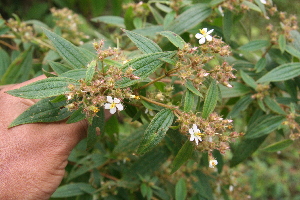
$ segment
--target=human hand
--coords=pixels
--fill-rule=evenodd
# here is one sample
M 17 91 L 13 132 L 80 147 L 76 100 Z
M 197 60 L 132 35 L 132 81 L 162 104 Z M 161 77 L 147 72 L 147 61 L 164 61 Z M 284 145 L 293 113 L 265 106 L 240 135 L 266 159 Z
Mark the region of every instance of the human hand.
M 9 95 L 4 91 L 15 89 L 46 77 L 41 76 L 26 82 L 10 86 L 0 91 L 0 182 L 0 199 L 10 200 L 9 199 L 17 200 L 22 199 L 31 200 L 49 199 L 51 195 L 59 185 L 64 175 L 68 157 L 71 151 L 82 138 L 86 137 L 87 122 L 83 121 L 71 124 L 67 124 L 64 122 L 25 124 L 8 129 L 9 124 L 23 112 L 38 100 L 23 99 Z

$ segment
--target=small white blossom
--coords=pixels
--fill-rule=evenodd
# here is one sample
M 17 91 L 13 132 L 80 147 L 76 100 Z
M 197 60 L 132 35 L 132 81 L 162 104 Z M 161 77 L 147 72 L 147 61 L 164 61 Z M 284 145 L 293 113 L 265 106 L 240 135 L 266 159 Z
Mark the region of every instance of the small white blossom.
M 218 163 L 218 161 L 214 159 L 211 159 L 209 162 L 209 166 L 210 168 L 214 168 Z
M 104 105 L 105 109 L 110 109 L 110 113 L 113 114 L 115 113 L 118 108 L 119 111 L 123 110 L 123 106 L 120 102 L 120 99 L 116 98 L 113 99 L 111 96 L 107 96 L 107 102 L 109 102 Z
M 202 141 L 201 135 L 202 135 L 201 131 L 199 130 L 196 124 L 193 124 L 193 127 L 190 129 L 189 130 L 190 136 L 191 134 L 190 139 L 190 141 L 194 141 L 194 139 L 196 143 L 198 146 L 198 142 L 201 141 Z
M 212 36 L 210 35 L 213 31 L 215 29 L 212 29 L 208 31 L 207 32 L 207 28 L 202 28 L 204 29 L 199 29 L 200 33 L 198 33 L 194 36 L 198 39 L 199 39 L 199 44 L 204 44 L 206 40 L 208 41 L 212 41 Z
M 267 3 L 266 0 L 260 0 L 262 4 L 266 4 Z

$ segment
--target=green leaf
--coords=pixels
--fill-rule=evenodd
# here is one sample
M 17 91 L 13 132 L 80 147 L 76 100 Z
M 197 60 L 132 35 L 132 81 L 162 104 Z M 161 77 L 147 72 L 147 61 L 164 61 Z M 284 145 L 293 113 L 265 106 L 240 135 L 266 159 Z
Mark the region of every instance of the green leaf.
M 86 116 L 82 111 L 84 110 L 81 108 L 77 109 L 79 110 L 74 111 L 68 119 L 66 123 L 68 124 L 73 123 L 75 123 L 82 120 L 86 118 Z
M 274 82 L 283 81 L 291 79 L 300 75 L 300 63 L 288 63 L 279 66 L 270 71 L 259 79 L 258 78 L 257 83 Z
M 96 143 L 97 142 L 100 135 L 100 133 L 104 133 L 104 122 L 105 124 L 104 110 L 102 106 L 96 116 L 94 116 L 91 123 L 88 127 L 87 134 L 87 150 L 93 148 Z
M 96 68 L 96 64 L 97 64 L 96 60 L 94 60 L 88 64 L 86 73 L 85 82 L 88 84 L 90 84 L 94 76 L 94 75 Z
M 247 1 L 243 1 L 242 4 L 246 5 L 246 6 L 255 11 L 260 12 L 261 12 L 261 10 L 258 6 L 251 2 Z
M 186 90 L 185 94 L 184 103 L 184 112 L 188 112 L 192 111 L 192 110 L 194 103 L 194 93 L 190 92 L 192 91 Z
M 219 92 L 218 87 L 215 81 L 212 81 L 208 89 L 207 94 L 207 95 L 204 102 L 202 116 L 203 118 L 207 118 L 213 111 L 214 110 L 218 100 Z
M 277 112 L 275 113 L 286 115 L 285 111 L 281 108 L 277 102 L 269 96 L 266 96 L 264 99 L 265 104 L 274 112 Z
M 159 59 L 167 63 L 172 65 L 176 65 L 176 61 L 174 59 L 168 58 L 162 57 L 164 58 L 161 58 Z
M 123 29 L 123 30 L 126 34 L 136 45 L 142 52 L 147 54 L 159 52 L 162 52 L 161 48 L 154 42 L 151 40 L 141 35 L 134 32 Z
M 135 16 L 134 12 L 133 7 L 129 7 L 126 11 L 124 15 L 124 20 L 125 28 L 129 30 L 133 30 L 134 28 L 133 20 Z
M 285 53 L 284 52 L 286 48 L 286 39 L 284 35 L 282 33 L 280 36 L 279 34 L 278 42 L 279 48 L 281 52 L 281 53 Z
M 290 30 L 290 35 L 292 38 L 292 43 L 293 47 L 297 49 L 299 52 L 300 50 L 300 33 L 296 30 L 292 30 L 291 32 Z
M 133 181 L 131 180 L 134 178 L 138 178 L 138 176 L 141 176 L 150 175 L 157 170 L 161 170 L 161 165 L 164 164 L 170 155 L 170 151 L 164 146 L 160 146 L 158 147 L 153 149 L 149 152 L 140 157 L 139 158 L 138 160 L 124 170 L 125 172 L 123 178 L 125 180 Z
M 169 31 L 162 31 L 164 32 L 159 32 L 160 35 L 167 37 L 172 44 L 180 49 L 183 49 L 186 43 L 185 42 L 180 36 L 173 32 Z
M 18 125 L 31 123 L 44 122 L 49 122 L 60 121 L 70 116 L 71 112 L 69 112 L 67 108 L 61 108 L 66 105 L 66 101 L 62 101 L 54 103 L 50 101 L 54 99 L 54 97 L 50 97 L 52 98 L 43 99 L 39 101 L 30 107 L 15 119 L 9 126 L 10 128 Z
M 133 80 L 132 80 L 128 78 L 124 78 L 120 81 L 117 82 L 118 86 L 122 88 L 130 86 L 146 78 L 151 74 L 157 70 L 155 69 L 157 69 L 164 64 L 164 61 L 159 59 L 164 57 L 168 58 L 172 58 L 175 54 L 175 52 L 157 52 L 159 53 L 155 53 L 144 55 L 142 56 L 131 60 L 124 65 L 123 70 L 125 71 L 128 67 L 132 67 L 134 69 L 133 74 L 141 79 Z
M 188 80 L 185 82 L 185 86 L 193 93 L 198 96 L 203 97 L 201 93 L 200 94 L 199 90 L 196 89 L 193 84 L 190 80 Z
M 193 144 L 189 141 L 188 142 L 188 139 L 179 151 L 175 157 L 172 164 L 172 169 L 171 173 L 173 173 L 177 171 L 192 155 L 193 154 L 194 148 Z
M 251 90 L 251 88 L 244 85 L 244 84 L 237 82 L 231 82 L 230 84 L 234 87 L 230 88 L 229 88 L 225 86 L 221 85 L 219 85 L 219 87 L 221 91 L 222 98 L 226 98 L 239 97 L 244 95 L 250 92 Z
M 170 11 L 172 12 L 167 13 L 165 17 L 163 22 L 164 30 L 168 30 L 170 25 L 171 25 L 176 16 L 176 12 L 174 11 Z
M 240 73 L 242 78 L 246 84 L 254 89 L 258 88 L 257 87 L 257 82 L 256 84 L 255 80 L 242 70 L 240 70 Z
M 66 72 L 70 70 L 72 70 L 72 68 L 66 65 L 61 64 L 61 63 L 50 61 L 49 62 L 49 63 L 54 72 L 58 75 L 59 75 Z
M 210 15 L 212 11 L 210 7 L 206 4 L 194 4 L 193 6 L 185 11 L 177 17 L 176 18 L 171 24 L 168 28 L 169 30 L 178 34 L 179 35 L 189 30 L 197 25 L 206 19 Z
M 32 48 L 29 48 L 23 52 L 16 57 L 10 64 L 3 75 L 0 81 L 1 86 L 2 85 L 7 84 L 11 84 L 28 80 L 31 71 L 32 65 L 32 55 L 33 53 Z M 5 66 L 0 66 L 0 68 L 3 68 Z
M 228 115 L 230 117 L 234 118 L 242 111 L 246 109 L 247 109 L 247 108 L 253 100 L 251 97 L 252 95 L 250 94 L 245 96 L 244 96 L 236 102 L 234 106 Z
M 283 140 L 270 145 L 264 148 L 263 150 L 269 152 L 275 152 L 280 151 L 288 147 L 292 144 L 293 144 L 293 140 L 289 139 L 285 139 L 287 140 Z
M 143 22 L 141 18 L 139 17 L 135 17 L 133 21 L 133 23 L 136 29 L 139 29 L 143 27 Z
M 125 138 L 121 140 L 120 139 L 118 143 L 115 147 L 113 153 L 117 154 L 121 154 L 125 152 L 128 153 L 133 153 L 137 148 L 137 147 L 141 141 L 144 131 L 146 127 L 144 126 L 141 127 Z
M 300 58 L 300 51 L 293 47 L 294 46 L 288 45 L 287 45 L 285 49 L 287 52 L 293 56 L 298 58 L 299 60 Z
M 96 152 L 95 153 L 91 153 L 86 156 L 77 162 L 76 164 L 68 174 L 66 182 L 68 182 L 71 180 L 84 174 L 87 173 L 93 169 L 94 169 L 104 164 L 107 160 L 103 154 L 104 153 Z
M 14 96 L 19 97 L 30 99 L 39 99 L 64 94 L 69 91 L 68 86 L 70 84 L 76 84 L 75 80 L 73 79 L 66 78 L 62 77 L 52 77 L 44 79 L 32 83 L 22 87 L 18 89 L 8 91 L 6 92 Z
M 59 187 L 52 195 L 51 197 L 54 198 L 59 198 L 74 197 L 80 195 L 82 195 L 86 193 L 85 191 L 87 190 L 95 192 L 97 190 L 90 185 L 91 184 L 83 183 L 72 183 L 70 184 L 64 185 Z
M 195 174 L 197 179 L 196 179 L 192 182 L 193 186 L 193 187 L 198 193 L 200 197 L 196 199 L 207 200 L 214 200 L 213 196 L 214 197 L 212 188 L 210 184 L 209 183 L 211 179 L 211 177 L 210 176 L 205 174 L 201 171 L 199 170 L 195 170 L 193 174 L 194 176 Z M 202 181 L 199 181 L 200 180 Z
M 89 61 L 79 49 L 74 45 L 70 42 L 66 40 L 60 36 L 55 33 L 50 31 L 46 29 L 43 29 L 46 35 L 53 44 L 56 49 L 58 52 L 67 62 L 73 66 L 73 68 L 81 68 L 87 65 Z
M 185 200 L 187 195 L 187 188 L 186 183 L 184 178 L 180 178 L 178 182 L 176 183 L 175 190 L 175 200 Z
M 264 135 L 264 136 L 253 139 L 247 139 L 243 138 L 234 149 L 232 160 L 230 162 L 230 167 L 233 167 L 237 165 L 246 159 L 254 153 L 264 141 L 266 139 L 267 135 Z
M 238 48 L 239 50 L 246 51 L 254 51 L 259 50 L 263 48 L 268 46 L 269 45 L 269 41 L 265 40 L 253 40 L 255 41 L 250 41 L 250 42 Z
M 99 16 L 101 17 L 96 17 L 91 19 L 91 21 L 96 22 L 101 22 L 111 25 L 116 26 L 121 28 L 125 28 L 124 19 L 122 17 L 116 16 Z
M 163 24 L 164 19 L 163 18 L 161 14 L 154 8 L 149 4 L 148 3 L 149 8 L 155 19 L 158 25 L 159 24 Z
M 148 151 L 154 147 L 162 140 L 173 121 L 174 117 L 174 116 L 173 112 L 169 109 L 164 109 L 157 113 L 154 117 L 145 131 L 144 136 L 142 140 L 138 149 L 138 154 L 143 154 Z
M 249 126 L 249 128 L 245 135 L 245 138 L 250 139 L 254 139 L 260 137 L 261 137 L 270 133 L 278 128 L 284 120 L 286 118 L 283 116 L 266 116 L 266 117 L 256 124 L 257 125 L 251 128 Z
M 233 13 L 229 10 L 226 9 L 224 13 L 223 22 L 223 34 L 226 42 L 229 42 L 230 41 L 231 33 L 232 35 L 233 19 Z
M 1 65 L 0 70 L 0 78 L 1 78 L 9 66 L 11 61 L 10 62 L 10 58 L 7 52 L 1 48 L 0 49 L 0 67 Z
M 254 67 L 257 73 L 261 72 L 266 66 L 267 60 L 266 62 L 266 58 L 262 57 L 262 59 L 261 57 L 259 61 L 258 59 L 258 61 L 255 65 L 255 67 Z
M 73 69 L 75 70 L 71 70 L 61 74 L 58 76 L 61 77 L 70 78 L 76 80 L 85 79 L 86 75 L 86 73 L 87 69 Z

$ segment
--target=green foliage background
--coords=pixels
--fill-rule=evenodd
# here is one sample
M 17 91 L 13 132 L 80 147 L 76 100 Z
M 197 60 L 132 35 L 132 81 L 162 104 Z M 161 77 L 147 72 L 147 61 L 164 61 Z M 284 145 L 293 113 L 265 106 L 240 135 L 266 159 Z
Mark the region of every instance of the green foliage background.
M 136 148 L 140 143 L 145 129 L 136 122 L 132 123 L 125 118 L 125 122 L 116 127 L 119 120 L 115 115 L 105 124 L 106 133 L 95 146 L 92 150 L 86 151 L 86 140 L 82 141 L 74 150 L 69 158 L 70 164 L 66 167 L 67 174 L 63 181 L 61 186 L 54 194 L 52 199 L 96 199 L 100 196 L 104 199 L 211 199 L 244 199 L 248 195 L 255 199 L 300 199 L 299 139 L 292 142 L 288 137 L 289 130 L 280 126 L 286 113 L 277 104 L 288 106 L 293 103 L 295 113 L 299 113 L 299 95 L 300 81 L 298 72 L 280 80 L 279 75 L 288 74 L 293 65 L 299 68 L 300 52 L 299 44 L 294 45 L 295 51 L 277 45 L 268 52 L 268 61 L 261 60 L 263 53 L 262 49 L 266 49 L 269 44 L 268 34 L 260 27 L 264 27 L 268 24 L 255 18 L 259 12 L 248 12 L 243 15 L 232 13 L 232 21 L 225 21 L 218 17 L 211 21 L 207 20 L 189 30 L 189 34 L 195 34 L 199 28 L 205 27 L 214 28 L 217 34 L 224 36 L 225 40 L 234 50 L 236 61 L 234 66 L 238 72 L 237 76 L 239 81 L 233 83 L 233 90 L 226 88 L 221 89 L 224 107 L 221 111 L 226 116 L 232 116 L 235 122 L 235 130 L 248 133 L 239 142 L 232 144 L 232 152 L 225 155 L 224 160 L 218 151 L 214 152 L 214 156 L 219 159 L 218 172 L 208 173 L 206 168 L 208 164 L 206 153 L 201 154 L 201 160 L 196 165 L 193 159 L 200 155 L 191 155 L 191 159 L 172 175 L 170 175 L 170 157 L 174 158 L 183 144 L 181 139 L 174 140 L 172 136 L 179 137 L 175 131 L 169 130 L 165 140 L 166 145 L 162 145 L 141 156 L 135 156 Z M 95 38 L 106 38 L 113 47 L 117 44 L 110 39 L 121 32 L 112 25 L 105 23 L 96 23 L 92 18 L 107 15 L 121 16 L 126 18 L 126 12 L 122 9 L 122 5 L 133 1 L 127 0 L 90 0 L 82 1 L 76 0 L 62 1 L 58 0 L 48 1 L 7 1 L 0 1 L 0 13 L 4 19 L 11 18 L 15 14 L 23 21 L 36 19 L 53 28 L 54 24 L 49 11 L 51 7 L 62 8 L 67 7 L 80 15 L 86 21 L 81 27 L 84 33 Z M 45 52 L 36 51 L 32 48 L 27 48 L 25 43 L 20 52 L 11 51 L 6 47 L 0 48 L 2 63 L 13 63 L 9 73 L 0 65 L 1 85 L 21 82 L 44 73 L 42 70 L 51 71 L 49 64 L 37 62 L 32 58 L 37 58 Z M 260 101 L 251 99 L 258 83 L 272 82 L 272 88 L 278 91 L 284 91 L 284 95 L 273 96 Z M 299 15 L 300 2 L 296 0 L 284 1 L 273 1 L 280 10 Z M 280 65 L 283 70 L 268 76 L 263 76 L 274 68 L 278 70 Z M 155 24 L 158 20 L 151 14 L 146 20 Z M 184 30 L 179 33 L 184 40 L 189 38 L 188 33 Z M 134 25 L 125 21 L 126 28 L 130 30 L 135 29 Z M 143 32 L 146 37 L 153 39 L 153 35 Z M 259 65 L 265 65 L 266 69 L 259 70 Z M 211 1 L 196 1 L 192 3 L 203 3 Z M 241 21 L 247 29 L 242 31 Z M 233 193 L 228 189 L 234 184 Z M 190 188 L 196 191 L 191 196 Z M 189 146 L 183 147 L 188 153 Z M 295 42 L 300 42 L 299 34 L 297 38 Z M 21 63 L 15 60 L 16 56 L 20 59 Z M 238 53 L 244 54 L 239 57 Z

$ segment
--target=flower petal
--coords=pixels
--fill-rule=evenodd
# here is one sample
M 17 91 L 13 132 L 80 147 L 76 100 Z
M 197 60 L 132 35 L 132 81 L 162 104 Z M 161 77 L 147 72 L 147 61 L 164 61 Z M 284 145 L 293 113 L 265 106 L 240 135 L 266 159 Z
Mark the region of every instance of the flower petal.
M 111 96 L 107 96 L 107 100 L 109 103 L 113 103 L 113 100 Z
M 189 128 L 189 132 L 192 136 L 194 133 L 194 131 L 192 128 L 190 130 Z
M 199 44 L 204 44 L 205 42 L 205 37 L 203 37 L 199 40 Z
M 194 133 L 197 132 L 198 132 L 199 129 L 198 128 L 196 124 L 193 124 L 193 128 L 192 126 Z
M 105 109 L 110 109 L 111 104 L 110 103 L 106 103 L 104 106 Z
M 198 39 L 203 38 L 203 35 L 199 33 L 198 33 L 194 36 Z
M 207 32 L 207 34 L 211 34 L 214 30 L 215 29 L 211 29 L 211 30 Z
M 113 102 L 117 104 L 120 103 L 120 99 L 116 98 L 115 97 L 113 101 L 115 101 Z
M 116 108 L 117 107 L 119 111 L 123 110 L 123 105 L 121 104 L 116 104 Z
M 116 107 L 114 107 L 110 109 L 110 113 L 113 114 L 116 112 Z
M 212 41 L 212 36 L 208 35 L 207 34 L 206 38 L 208 41 Z

